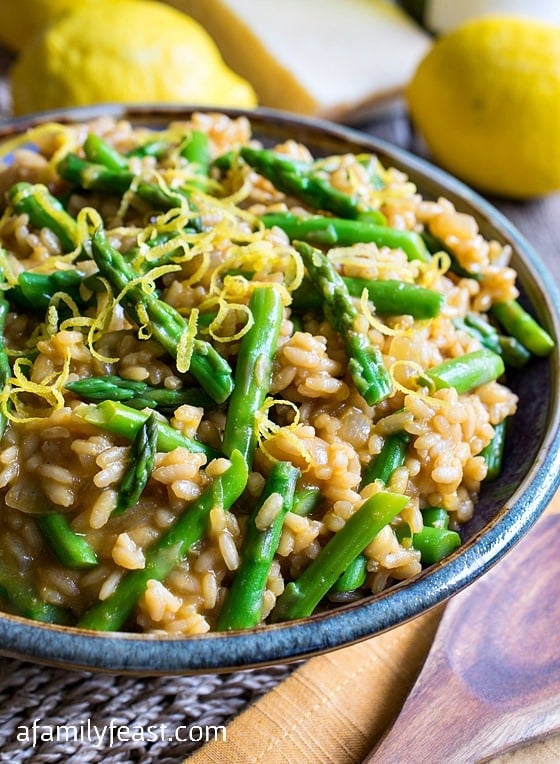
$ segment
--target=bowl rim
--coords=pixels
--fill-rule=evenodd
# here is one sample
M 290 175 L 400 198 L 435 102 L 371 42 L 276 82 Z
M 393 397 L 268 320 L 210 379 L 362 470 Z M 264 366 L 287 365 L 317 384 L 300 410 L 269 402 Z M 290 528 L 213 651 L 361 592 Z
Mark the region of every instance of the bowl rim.
M 188 674 L 258 668 L 298 660 L 355 643 L 384 632 L 414 618 L 448 599 L 479 578 L 527 533 L 545 509 L 560 484 L 560 414 L 559 391 L 554 388 L 548 426 L 537 458 L 507 503 L 490 522 L 439 565 L 425 570 L 417 576 L 355 603 L 297 621 L 269 625 L 246 631 L 209 634 L 179 638 L 135 634 L 96 632 L 58 625 L 38 623 L 13 615 L 0 613 L 0 653 L 59 667 L 137 675 Z M 473 189 L 428 161 L 390 143 L 352 127 L 272 109 L 260 108 L 252 111 L 203 106 L 102 104 L 97 106 L 66 109 L 20 117 L 0 123 L 0 140 L 48 121 L 67 122 L 85 122 L 102 116 L 138 120 L 145 118 L 167 121 L 184 118 L 197 111 L 247 117 L 256 127 L 306 130 L 315 135 L 323 135 L 336 142 L 351 143 L 373 153 L 377 152 L 420 178 L 425 178 L 472 208 L 504 239 L 510 242 L 535 281 L 556 337 L 560 337 L 560 293 L 549 271 L 529 242 L 505 216 Z M 558 380 L 560 370 L 558 345 L 550 358 Z

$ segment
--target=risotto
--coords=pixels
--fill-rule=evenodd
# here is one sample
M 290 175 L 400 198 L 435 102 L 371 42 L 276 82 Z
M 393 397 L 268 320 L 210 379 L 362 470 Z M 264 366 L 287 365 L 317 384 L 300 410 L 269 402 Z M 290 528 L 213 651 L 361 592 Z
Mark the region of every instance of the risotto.
M 505 383 L 506 370 L 552 350 L 552 340 L 520 306 L 508 246 L 483 239 L 473 218 L 456 210 L 447 199 L 424 200 L 406 176 L 369 155 L 314 156 L 296 140 L 264 148 L 252 134 L 248 119 L 199 112 L 158 132 L 107 117 L 77 126 L 49 124 L 2 148 L 0 243 L 2 344 L 0 348 L 2 440 L 0 450 L 0 602 L 3 609 L 26 617 L 88 628 L 189 636 L 213 630 L 242 629 L 300 617 L 384 590 L 443 558 L 460 544 L 460 528 L 475 511 L 481 484 L 498 472 L 507 419 L 515 414 L 517 398 Z

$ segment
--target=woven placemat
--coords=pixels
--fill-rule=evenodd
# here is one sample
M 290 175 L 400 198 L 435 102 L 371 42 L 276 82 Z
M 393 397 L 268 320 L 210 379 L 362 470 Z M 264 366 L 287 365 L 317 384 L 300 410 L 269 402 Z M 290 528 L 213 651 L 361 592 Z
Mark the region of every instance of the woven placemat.
M 237 714 L 289 675 L 294 666 L 277 666 L 262 670 L 251 670 L 226 674 L 138 678 L 52 668 L 0 657 L 0 762 L 50 764 L 127 764 L 132 761 L 147 764 L 178 764 L 208 740 L 227 740 L 225 725 Z

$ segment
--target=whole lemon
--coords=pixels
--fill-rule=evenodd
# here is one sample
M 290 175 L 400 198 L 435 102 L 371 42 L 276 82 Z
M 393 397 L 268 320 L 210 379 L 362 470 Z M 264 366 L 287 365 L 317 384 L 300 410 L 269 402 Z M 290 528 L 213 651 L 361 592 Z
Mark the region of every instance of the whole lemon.
M 439 164 L 471 185 L 485 192 L 515 198 L 530 198 L 560 189 L 560 28 L 525 19 L 505 17 L 484 17 L 468 22 L 437 40 L 415 72 L 406 93 L 410 114 L 433 157 Z
M 1 0 L 0 5 L 0 44 L 14 51 L 19 51 L 32 36 L 62 12 L 76 5 L 76 0 Z M 86 0 L 79 0 L 83 3 Z
M 230 70 L 225 64 L 214 42 L 200 25 L 185 14 L 153 0 L 98 0 L 98 2 L 80 5 L 61 15 L 29 41 L 14 64 L 10 77 L 14 114 L 19 115 L 35 111 L 107 102 L 169 102 L 253 108 L 257 101 L 251 85 Z

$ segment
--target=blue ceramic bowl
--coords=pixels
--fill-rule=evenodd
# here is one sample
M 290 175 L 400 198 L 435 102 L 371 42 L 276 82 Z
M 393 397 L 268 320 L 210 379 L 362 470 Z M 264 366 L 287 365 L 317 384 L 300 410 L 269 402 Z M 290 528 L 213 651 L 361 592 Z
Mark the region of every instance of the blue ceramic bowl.
M 486 572 L 527 532 L 547 506 L 560 482 L 560 457 L 559 356 L 557 347 L 551 357 L 532 362 L 529 368 L 508 376 L 508 383 L 519 396 L 519 407 L 508 442 L 503 471 L 499 479 L 484 487 L 474 518 L 462 530 L 464 543 L 454 554 L 415 577 L 379 594 L 300 621 L 269 626 L 245 632 L 220 633 L 188 638 L 161 638 L 124 633 L 108 634 L 35 623 L 15 616 L 0 614 L 0 649 L 4 654 L 54 665 L 135 674 L 187 673 L 234 670 L 297 660 L 356 642 L 393 628 L 446 600 Z M 483 235 L 511 245 L 523 303 L 553 335 L 560 338 L 560 296 L 552 278 L 532 248 L 504 216 L 468 187 L 422 160 L 388 144 L 346 127 L 272 111 L 245 112 L 226 110 L 233 116 L 244 114 L 250 119 L 255 134 L 267 142 L 294 138 L 307 144 L 315 154 L 375 152 L 383 163 L 404 170 L 426 198 L 448 197 L 459 210 L 475 216 Z M 0 141 L 45 121 L 80 122 L 107 114 L 159 128 L 170 120 L 185 118 L 194 109 L 151 107 L 125 107 L 109 105 L 23 118 L 0 126 Z

